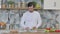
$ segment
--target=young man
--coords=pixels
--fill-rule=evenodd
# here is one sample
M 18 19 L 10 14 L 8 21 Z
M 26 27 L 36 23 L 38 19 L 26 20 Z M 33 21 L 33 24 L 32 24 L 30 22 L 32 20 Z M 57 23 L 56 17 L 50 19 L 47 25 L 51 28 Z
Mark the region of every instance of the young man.
M 41 20 L 40 14 L 36 11 L 34 11 L 35 4 L 34 6 L 33 2 L 29 2 L 28 5 L 28 11 L 24 13 L 21 19 L 21 27 L 22 27 L 27 30 L 28 29 L 36 29 L 41 26 L 42 23 Z

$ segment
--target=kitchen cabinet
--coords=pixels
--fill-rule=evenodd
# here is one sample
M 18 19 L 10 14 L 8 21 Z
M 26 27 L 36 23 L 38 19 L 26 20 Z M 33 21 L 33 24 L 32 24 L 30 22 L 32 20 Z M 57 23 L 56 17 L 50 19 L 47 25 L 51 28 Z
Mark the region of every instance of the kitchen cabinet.
M 60 0 L 44 0 L 44 8 L 42 9 L 60 9 Z
M 0 1 L 0 9 L 1 7 L 1 0 Z

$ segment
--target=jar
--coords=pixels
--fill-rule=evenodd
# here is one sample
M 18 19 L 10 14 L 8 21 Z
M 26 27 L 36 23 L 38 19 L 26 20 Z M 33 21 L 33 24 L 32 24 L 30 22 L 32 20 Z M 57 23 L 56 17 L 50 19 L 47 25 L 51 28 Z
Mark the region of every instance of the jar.
M 2 6 L 2 8 L 6 8 L 6 4 L 2 4 L 1 8 Z

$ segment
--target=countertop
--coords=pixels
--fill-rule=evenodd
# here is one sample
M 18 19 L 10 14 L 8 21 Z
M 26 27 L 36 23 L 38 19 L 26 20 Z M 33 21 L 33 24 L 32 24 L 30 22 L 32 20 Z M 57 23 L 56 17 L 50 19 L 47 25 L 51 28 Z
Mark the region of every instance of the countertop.
M 1 33 L 4 34 L 60 34 L 60 32 L 49 32 L 51 33 L 43 32 L 22 32 L 18 33 Z

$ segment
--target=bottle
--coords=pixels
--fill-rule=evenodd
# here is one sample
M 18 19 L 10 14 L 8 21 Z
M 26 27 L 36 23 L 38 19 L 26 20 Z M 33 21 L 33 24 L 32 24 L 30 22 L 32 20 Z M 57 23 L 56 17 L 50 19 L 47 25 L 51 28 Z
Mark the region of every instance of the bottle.
M 6 4 L 7 0 L 2 0 L 1 3 L 1 8 L 6 8 Z
M 16 8 L 20 8 L 20 0 L 14 0 L 15 4 L 15 8 L 18 9 Z
M 18 8 L 18 3 L 15 3 L 15 8 Z
M 22 3 L 18 2 L 18 8 L 20 8 L 20 4 Z
M 25 2 L 26 1 L 22 0 L 22 8 L 25 8 Z
M 56 29 L 59 29 L 59 24 L 56 24 Z

